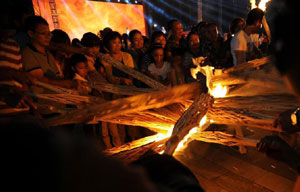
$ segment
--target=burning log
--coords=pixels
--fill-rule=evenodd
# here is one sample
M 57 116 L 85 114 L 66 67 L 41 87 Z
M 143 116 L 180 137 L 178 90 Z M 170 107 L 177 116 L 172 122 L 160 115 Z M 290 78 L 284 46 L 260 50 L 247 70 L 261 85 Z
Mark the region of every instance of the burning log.
M 193 103 L 183 114 L 180 118 L 176 123 L 173 129 L 172 135 L 170 139 L 167 141 L 166 145 L 166 149 L 164 153 L 167 154 L 172 155 L 177 147 L 179 143 L 189 132 L 193 127 L 198 126 L 200 121 L 206 113 L 208 109 L 212 103 L 212 98 L 207 94 L 201 94 Z
M 128 113 L 134 113 L 148 109 L 159 108 L 175 103 L 183 101 L 194 97 L 204 91 L 206 91 L 206 89 L 202 87 L 196 81 L 195 83 L 184 85 L 174 87 L 164 91 L 142 94 L 130 97 L 115 100 L 99 104 L 95 104 L 89 105 L 82 109 L 75 110 L 65 115 L 54 118 L 48 120 L 49 125 L 55 126 L 56 125 L 84 122 L 98 121 L 110 118 Z
M 122 162 L 127 163 L 128 163 L 132 162 L 136 160 L 146 153 L 147 151 L 152 150 L 156 152 L 160 152 L 164 150 L 165 145 L 163 144 L 167 141 L 168 137 L 160 134 L 157 134 L 157 135 L 146 137 L 126 144 L 119 147 L 115 147 L 104 151 L 105 154 L 112 157 L 116 159 L 122 160 Z

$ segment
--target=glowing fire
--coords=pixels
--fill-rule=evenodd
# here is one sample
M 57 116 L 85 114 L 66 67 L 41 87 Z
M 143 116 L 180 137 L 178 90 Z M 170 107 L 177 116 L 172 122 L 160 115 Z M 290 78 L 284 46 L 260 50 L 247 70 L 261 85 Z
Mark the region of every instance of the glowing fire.
M 215 98 L 221 98 L 226 96 L 227 92 L 228 91 L 226 86 L 222 86 L 221 84 L 217 84 L 217 86 L 215 88 L 210 91 L 210 94 Z
M 272 0 L 261 0 L 258 5 L 257 7 L 256 4 L 256 0 L 250 0 L 251 5 L 251 9 L 258 7 L 259 8 L 263 10 L 264 12 L 266 9 L 266 4 L 270 1 Z

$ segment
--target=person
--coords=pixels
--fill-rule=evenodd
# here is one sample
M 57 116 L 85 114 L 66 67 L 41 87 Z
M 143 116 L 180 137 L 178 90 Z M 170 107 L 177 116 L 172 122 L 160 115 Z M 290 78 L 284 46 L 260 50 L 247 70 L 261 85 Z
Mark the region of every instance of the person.
M 142 56 L 144 53 L 144 40 L 142 36 L 141 32 L 135 29 L 135 30 L 130 31 L 129 36 L 129 40 L 131 44 L 131 45 L 127 52 L 131 55 L 134 61 L 135 69 L 138 71 L 140 67 L 139 64 L 140 64 L 140 60 Z
M 54 57 L 57 67 L 59 71 L 59 77 L 64 78 L 66 71 L 67 60 L 70 56 L 69 54 L 64 51 L 60 50 L 55 50 L 56 44 L 72 45 L 70 39 L 68 35 L 65 31 L 57 29 L 56 29 L 51 32 L 52 36 L 49 47 L 50 51 Z M 52 47 L 52 51 L 51 49 Z
M 23 66 L 21 58 L 21 53 L 20 48 L 16 41 L 12 38 L 16 32 L 14 26 L 8 19 L 10 14 L 8 10 L 2 10 L 0 14 L 1 15 L 0 24 L 0 89 L 0 117 L 3 117 L 5 119 L 0 119 L 0 123 L 8 117 L 19 115 L 23 115 L 23 113 L 28 113 L 30 109 L 36 110 L 37 106 L 33 103 L 31 98 L 25 95 L 24 96 L 24 91 L 28 91 L 28 86 L 35 83 L 35 79 L 27 73 L 23 71 Z
M 142 57 L 141 60 L 140 71 L 143 73 L 147 74 L 148 66 L 153 62 L 152 58 L 151 53 L 150 53 L 153 47 L 153 45 L 159 43 L 164 48 L 164 52 L 166 55 L 165 54 L 165 59 L 169 59 L 170 58 L 170 54 L 168 50 L 167 49 L 166 43 L 167 41 L 165 35 L 162 31 L 154 31 L 151 36 L 150 41 L 150 45 L 146 52 L 145 53 Z
M 54 85 L 63 87 L 67 88 L 71 88 L 73 86 L 71 80 L 64 80 L 58 75 L 60 74 L 54 58 L 48 49 L 52 35 L 49 30 L 48 22 L 43 18 L 39 16 L 32 16 L 27 18 L 25 22 L 26 24 L 27 33 L 31 39 L 30 43 L 23 49 L 21 53 L 23 66 L 25 71 L 29 72 L 29 74 L 40 80 Z
M 180 22 L 176 20 L 170 20 L 168 23 L 167 28 L 168 26 L 169 37 L 167 41 L 168 48 L 166 49 L 170 50 L 171 56 L 171 62 L 172 66 L 175 70 L 175 85 L 185 84 L 184 83 L 184 74 L 182 64 L 183 55 L 185 51 L 185 45 L 183 35 L 183 30 L 182 26 Z
M 170 63 L 164 60 L 164 49 L 161 44 L 155 44 L 153 47 L 151 52 L 153 59 L 154 62 L 149 65 L 148 67 L 148 71 L 150 75 L 151 76 L 158 81 L 161 82 L 166 85 L 171 85 L 172 82 L 171 77 L 172 68 Z
M 72 69 L 73 75 L 73 79 L 76 83 L 78 88 L 77 88 L 79 93 L 82 95 L 87 95 L 91 93 L 92 91 L 92 89 L 90 87 L 82 85 L 83 83 L 87 83 L 89 81 L 88 78 L 87 60 L 85 56 L 81 54 L 73 54 L 71 58 L 70 59 L 70 64 Z
M 106 55 L 120 62 L 126 66 L 134 69 L 134 63 L 132 58 L 130 54 L 122 51 L 121 49 L 122 45 L 122 41 L 121 36 L 118 32 L 112 31 L 106 35 L 103 41 L 106 48 L 107 48 L 108 52 Z M 113 139 L 111 143 L 115 146 L 119 146 L 125 142 L 126 136 L 126 131 L 124 125 L 118 125 L 111 123 L 102 123 L 102 133 L 105 143 L 107 147 L 111 147 L 109 133 Z M 110 83 L 115 84 L 122 85 L 126 85 L 133 86 L 133 79 L 127 74 L 117 69 L 110 64 L 103 60 L 100 60 L 105 69 L 106 80 Z M 114 94 L 111 99 L 116 99 L 120 97 Z M 134 130 L 133 128 L 129 130 Z
M 186 83 L 190 83 L 196 81 L 191 75 L 190 70 L 190 68 L 196 67 L 195 66 L 193 63 L 193 58 L 196 58 L 202 56 L 202 53 L 200 49 L 200 40 L 198 35 L 197 32 L 190 32 L 187 37 L 186 42 L 187 40 L 187 50 L 184 55 L 183 60 L 183 66 L 185 74 L 185 81 Z
M 121 51 L 122 44 L 122 40 L 121 36 L 118 32 L 114 31 L 105 36 L 104 43 L 105 47 L 107 48 L 109 52 L 105 55 L 109 56 L 122 63 L 126 66 L 132 68 L 134 68 L 134 62 L 130 54 L 125 52 Z M 108 63 L 107 62 L 103 60 L 100 62 L 104 65 L 106 73 L 106 77 L 109 82 L 115 84 L 128 85 L 132 85 L 132 79 L 129 75 L 122 72 L 114 67 L 110 66 L 112 65 Z
M 274 19 L 273 24 L 272 39 L 273 45 L 272 47 L 275 61 L 275 65 L 281 74 L 288 87 L 290 88 L 298 99 L 300 99 L 300 75 L 299 77 L 300 68 L 298 56 L 298 48 L 300 41 L 297 31 L 289 27 L 294 18 L 297 18 L 299 2 L 295 0 L 290 1 L 286 0 L 284 1 L 280 1 L 280 5 L 281 8 Z M 261 140 L 257 145 L 258 150 L 267 154 L 268 156 L 286 163 L 297 172 L 300 173 L 300 155 L 291 147 L 287 143 L 277 136 L 267 136 Z M 274 125 L 276 127 L 287 132 L 300 132 L 300 126 L 299 109 L 291 113 L 292 110 L 284 112 L 275 120 Z M 299 175 L 294 188 L 295 192 L 300 190 L 300 178 Z M 273 1 L 274 5 L 279 2 Z
M 208 65 L 212 66 L 216 68 L 227 68 L 227 66 L 231 64 L 229 64 L 231 55 L 230 51 L 229 46 L 226 46 L 224 39 L 219 33 L 218 31 L 217 24 L 215 23 L 209 23 L 204 27 L 206 28 L 205 32 L 206 32 L 205 36 L 202 38 L 203 40 L 200 47 L 203 56 L 207 57 L 206 61 Z
M 236 66 L 244 62 L 258 58 L 260 58 L 262 55 L 258 48 L 256 47 L 255 43 L 251 37 L 249 37 L 253 34 L 257 33 L 261 26 L 264 15 L 264 12 L 260 9 L 258 8 L 254 8 L 256 9 L 253 9 L 248 13 L 246 21 L 246 25 L 244 29 L 239 31 L 232 39 L 231 42 L 231 53 L 233 57 L 233 62 L 235 67 Z

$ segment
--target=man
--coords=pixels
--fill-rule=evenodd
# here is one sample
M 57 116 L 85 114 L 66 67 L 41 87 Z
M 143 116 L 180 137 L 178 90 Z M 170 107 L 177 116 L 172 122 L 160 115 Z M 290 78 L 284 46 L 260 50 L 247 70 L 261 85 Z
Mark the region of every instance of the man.
M 21 51 L 22 57 L 22 61 L 24 69 L 30 74 L 41 81 L 58 86 L 68 88 L 72 88 L 72 80 L 64 80 L 60 79 L 58 66 L 56 65 L 54 57 L 52 55 L 47 49 L 50 43 L 51 37 L 51 33 L 50 33 L 48 24 L 46 20 L 39 16 L 30 16 L 25 22 L 27 33 L 31 39 L 30 43 Z
M 279 1 L 281 9 L 277 10 L 278 14 L 273 23 L 274 27 L 272 40 L 274 44 L 273 48 L 276 59 L 276 66 L 283 77 L 286 83 L 298 98 L 300 100 L 300 75 L 299 77 L 300 68 L 298 48 L 300 43 L 300 39 L 297 30 L 291 26 L 295 18 L 298 18 L 298 13 L 299 1 L 293 0 Z M 268 156 L 285 162 L 300 174 L 300 156 L 297 152 L 281 139 L 279 137 L 267 136 L 260 141 L 257 146 L 259 151 L 265 152 Z M 279 119 L 275 120 L 275 126 L 278 127 L 287 132 L 300 132 L 300 120 L 299 109 L 291 113 L 287 111 L 280 115 Z M 297 182 L 293 191 L 300 191 L 300 177 L 298 177 Z M 271 3 L 277 3 L 275 1 Z
M 250 36 L 257 33 L 261 26 L 264 15 L 264 13 L 261 9 L 257 8 L 255 8 L 250 11 L 247 16 L 246 25 L 245 29 L 240 31 L 239 32 L 235 34 L 231 41 L 231 53 L 233 57 L 234 66 L 236 66 L 249 60 L 252 60 L 261 57 L 261 53 L 257 47 L 254 41 Z
M 184 73 L 181 65 L 182 65 L 183 54 L 185 53 L 185 46 L 183 35 L 183 30 L 182 26 L 180 22 L 176 20 L 172 20 L 168 22 L 168 25 L 169 37 L 167 41 L 167 46 L 168 44 L 167 50 L 171 52 L 172 59 L 171 62 L 175 70 L 172 74 L 174 80 L 173 85 L 185 84 L 184 83 Z

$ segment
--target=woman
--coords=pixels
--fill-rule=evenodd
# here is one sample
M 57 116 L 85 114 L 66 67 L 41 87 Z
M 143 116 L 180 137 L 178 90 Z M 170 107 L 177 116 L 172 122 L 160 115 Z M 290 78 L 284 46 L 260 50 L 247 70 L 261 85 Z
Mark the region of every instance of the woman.
M 144 53 L 144 40 L 142 35 L 140 31 L 136 30 L 132 30 L 129 34 L 129 39 L 131 44 L 130 48 L 127 52 L 131 55 L 134 61 L 136 71 L 137 70 L 139 70 L 139 62 Z
M 122 51 L 121 52 L 122 42 L 121 36 L 118 32 L 114 31 L 106 35 L 104 39 L 104 46 L 108 49 L 108 53 L 105 55 L 107 55 L 122 63 L 126 66 L 132 68 L 134 68 L 134 63 L 132 58 L 130 54 Z M 115 84 L 128 85 L 132 85 L 132 78 L 127 74 L 113 67 L 108 63 L 102 60 L 103 61 L 101 61 L 104 66 L 106 73 L 106 79 L 111 83 Z

